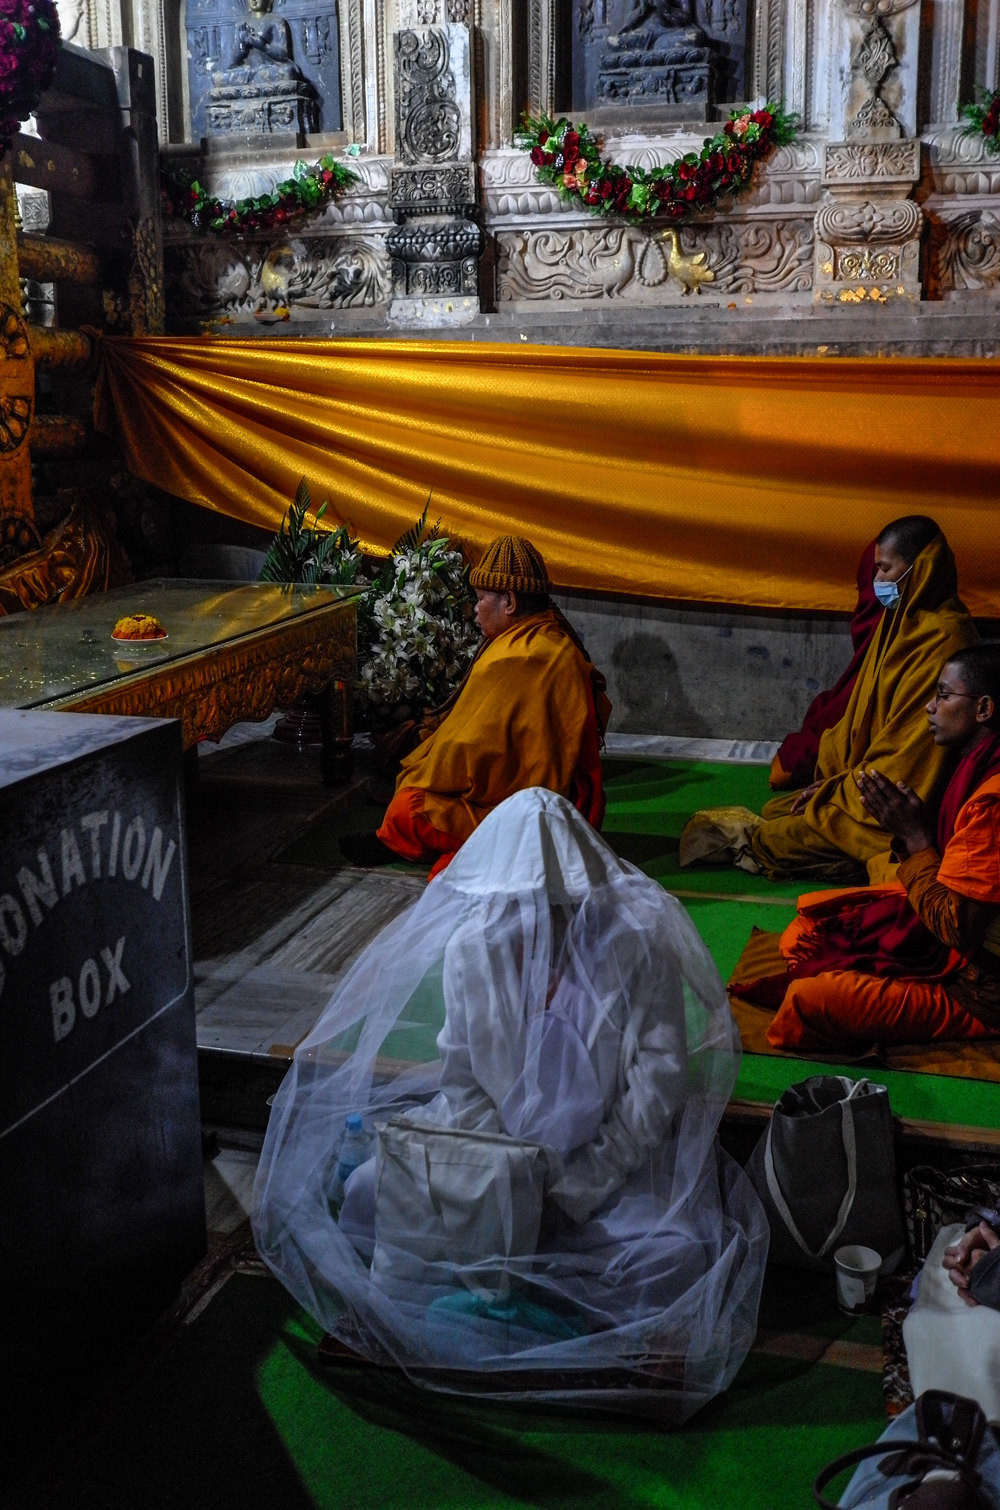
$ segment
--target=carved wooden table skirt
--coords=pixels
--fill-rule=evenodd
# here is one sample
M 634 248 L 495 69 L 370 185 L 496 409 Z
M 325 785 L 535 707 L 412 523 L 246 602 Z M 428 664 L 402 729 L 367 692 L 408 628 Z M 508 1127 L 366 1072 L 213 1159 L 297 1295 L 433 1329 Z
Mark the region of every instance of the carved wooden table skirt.
M 334 739 L 343 745 L 350 737 L 350 689 L 356 673 L 356 604 L 359 588 L 155 579 L 0 619 L 0 706 L 178 718 L 185 750 L 204 738 L 217 740 L 237 721 L 259 721 L 310 693 L 324 693 L 324 777 L 332 768 Z M 118 619 L 139 611 L 156 616 L 168 633 L 164 640 L 114 641 L 111 633 Z M 331 685 L 339 696 L 339 707 L 331 704 Z

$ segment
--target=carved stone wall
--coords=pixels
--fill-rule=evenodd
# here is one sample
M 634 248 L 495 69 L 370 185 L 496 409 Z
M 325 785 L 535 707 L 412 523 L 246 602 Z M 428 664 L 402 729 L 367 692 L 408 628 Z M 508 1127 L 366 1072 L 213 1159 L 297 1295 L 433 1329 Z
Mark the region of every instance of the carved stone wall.
M 1000 0 L 958 0 L 928 8 L 905 0 L 752 0 L 745 9 L 744 95 L 778 100 L 801 115 L 796 141 L 765 163 L 748 193 L 677 229 L 631 225 L 591 215 L 537 182 L 527 154 L 511 145 L 521 111 L 559 113 L 567 59 L 561 52 L 566 17 L 555 0 L 339 0 L 343 140 L 361 143 L 363 182 L 291 235 L 220 247 L 182 229 L 167 228 L 168 311 L 172 329 L 316 328 L 328 312 L 337 328 L 406 329 L 406 310 L 390 311 L 401 289 L 398 254 L 417 215 L 447 214 L 482 226 L 488 254 L 480 267 L 480 324 L 508 317 L 529 320 L 591 320 L 605 307 L 621 322 L 634 309 L 638 342 L 652 309 L 683 322 L 688 346 L 692 320 L 756 309 L 835 322 L 839 333 L 856 317 L 859 341 L 881 350 L 875 310 L 937 308 L 952 315 L 994 307 L 1000 292 L 1000 161 L 960 130 L 959 106 L 981 86 L 1000 83 Z M 460 128 L 475 145 L 458 187 L 428 172 L 442 164 L 408 162 L 392 33 L 453 26 L 468 28 L 470 119 Z M 617 119 L 598 122 L 607 156 L 648 167 L 697 148 L 714 127 L 692 110 L 687 120 L 625 106 Z M 221 165 L 194 154 L 197 175 L 220 195 L 256 192 L 291 172 L 295 157 Z M 690 0 L 698 27 L 716 16 L 722 0 Z M 786 322 L 791 350 L 805 344 Z M 128 0 L 131 4 L 164 5 L 169 0 Z

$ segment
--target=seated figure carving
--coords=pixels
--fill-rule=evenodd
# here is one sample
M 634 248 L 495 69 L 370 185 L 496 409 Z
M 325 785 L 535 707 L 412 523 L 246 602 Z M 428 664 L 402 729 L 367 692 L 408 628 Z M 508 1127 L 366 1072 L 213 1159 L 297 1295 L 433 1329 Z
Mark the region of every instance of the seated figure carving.
M 284 78 L 296 79 L 302 76 L 293 59 L 293 46 L 290 28 L 284 19 L 270 15 L 272 0 L 247 0 L 247 6 L 254 20 L 240 22 L 236 29 L 233 46 L 225 76 L 228 82 L 252 82 L 258 80 Z
M 630 0 L 617 34 L 608 37 L 608 46 L 614 49 L 625 47 L 661 48 L 665 42 L 681 46 L 692 43 L 704 45 L 708 39 L 695 20 L 692 0 Z

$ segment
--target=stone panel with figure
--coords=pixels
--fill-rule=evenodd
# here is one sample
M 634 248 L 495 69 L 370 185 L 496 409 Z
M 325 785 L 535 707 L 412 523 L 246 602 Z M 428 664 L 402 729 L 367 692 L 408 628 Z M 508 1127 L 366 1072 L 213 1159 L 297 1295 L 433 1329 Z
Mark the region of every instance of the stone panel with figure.
M 277 135 L 333 132 L 342 129 L 339 38 L 336 7 L 318 5 L 315 0 L 193 0 L 188 9 L 188 43 L 192 138 L 233 135 Z
M 740 99 L 744 89 L 747 40 L 746 0 L 572 0 L 566 0 L 563 34 L 569 41 L 569 75 L 562 86 L 572 97 L 565 107 L 575 110 L 645 106 L 676 111 L 678 107 L 702 109 L 717 101 Z

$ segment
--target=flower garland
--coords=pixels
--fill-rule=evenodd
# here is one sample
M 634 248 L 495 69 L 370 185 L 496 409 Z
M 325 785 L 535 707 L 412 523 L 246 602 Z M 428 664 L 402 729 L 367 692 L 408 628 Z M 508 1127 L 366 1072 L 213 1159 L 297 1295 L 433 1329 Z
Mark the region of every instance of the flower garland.
M 321 208 L 336 194 L 358 179 L 358 175 L 330 155 L 325 155 L 311 168 L 300 160 L 295 165 L 292 178 L 281 182 L 269 194 L 232 201 L 223 201 L 207 193 L 198 181 L 189 179 L 176 169 L 165 168 L 161 175 L 161 204 L 165 218 L 184 219 L 197 229 L 206 229 L 221 235 L 239 235 L 270 229 L 301 218 Z M 348 152 L 356 157 L 360 149 L 348 147 Z
M 980 135 L 984 138 L 987 152 L 992 155 L 1000 155 L 1000 90 L 990 91 L 982 88 L 980 102 L 964 104 L 959 111 L 969 122 L 961 134 L 975 137 Z
M 598 141 L 583 122 L 575 126 L 565 118 L 525 117 L 515 139 L 518 146 L 529 150 L 539 181 L 555 185 L 562 198 L 579 203 L 596 213 L 619 215 L 638 222 L 659 215 L 677 221 L 715 206 L 718 201 L 743 190 L 749 184 L 755 164 L 794 138 L 795 119 L 773 104 L 754 110 L 734 110 L 719 132 L 704 142 L 699 152 L 690 152 L 672 163 L 648 170 L 632 165 L 624 167 L 601 158 Z
M 6 152 L 21 123 L 33 113 L 53 76 L 60 43 L 59 17 L 53 0 L 0 0 L 0 158 Z

